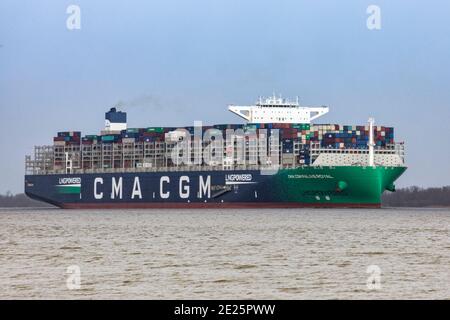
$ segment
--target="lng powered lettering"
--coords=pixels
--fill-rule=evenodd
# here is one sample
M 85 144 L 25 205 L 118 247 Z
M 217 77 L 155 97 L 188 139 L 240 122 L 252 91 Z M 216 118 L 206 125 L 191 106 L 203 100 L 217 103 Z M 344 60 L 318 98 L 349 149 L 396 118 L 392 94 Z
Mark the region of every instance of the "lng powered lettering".
M 250 174 L 228 174 L 230 175 L 226 175 L 226 181 L 247 181 L 247 182 L 252 180 L 252 175 Z
M 81 178 L 77 177 L 73 177 L 75 178 L 61 178 L 59 179 L 59 183 L 60 185 L 75 184 L 81 184 Z

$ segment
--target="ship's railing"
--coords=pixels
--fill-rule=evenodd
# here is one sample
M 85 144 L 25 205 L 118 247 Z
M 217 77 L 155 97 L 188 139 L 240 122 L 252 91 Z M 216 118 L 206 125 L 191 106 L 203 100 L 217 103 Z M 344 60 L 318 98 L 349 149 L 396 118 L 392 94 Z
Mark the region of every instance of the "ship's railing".
M 255 164 L 248 161 L 244 164 L 236 163 L 222 163 L 215 165 L 198 164 L 186 165 L 176 165 L 169 162 L 170 149 L 165 145 L 154 145 L 147 155 L 147 145 L 113 145 L 100 145 L 88 149 L 84 146 L 71 146 L 67 147 L 51 146 L 36 146 L 34 152 L 34 157 L 26 156 L 25 161 L 25 173 L 31 175 L 101 173 L 138 172 L 161 172 L 239 170 L 255 170 L 274 169 L 270 164 Z M 305 162 L 300 159 L 300 148 L 295 144 L 292 154 L 279 153 L 280 168 L 294 168 L 312 164 L 320 154 L 367 154 L 369 149 L 352 149 L 322 148 L 320 144 L 312 143 L 309 150 L 310 162 Z M 403 142 L 375 148 L 375 155 L 399 155 L 404 164 L 405 151 Z M 247 149 L 247 156 L 256 150 Z M 114 168 L 115 163 L 121 164 Z M 351 165 L 364 165 L 356 163 Z
M 157 172 L 169 172 L 192 171 L 222 171 L 224 170 L 228 171 L 245 170 L 270 170 L 274 168 L 272 167 L 253 165 L 247 165 L 245 166 L 235 166 L 231 168 L 225 168 L 221 166 L 188 166 L 166 167 L 142 168 L 116 168 L 94 169 L 74 169 L 69 173 L 73 174 L 117 173 L 134 173 Z M 63 169 L 39 170 L 27 171 L 27 175 L 40 175 L 61 174 L 65 174 L 69 172 Z
M 311 154 L 324 153 L 354 153 L 363 154 L 369 152 L 369 148 L 342 148 L 322 147 L 320 143 L 311 143 L 310 148 Z M 375 146 L 374 149 L 375 153 L 382 154 L 397 154 L 403 156 L 405 155 L 405 145 L 403 141 L 398 143 L 388 144 L 385 146 Z
M 342 148 L 322 147 L 320 143 L 311 143 L 310 148 L 310 155 L 313 163 L 315 159 L 317 159 L 320 154 L 340 154 L 369 155 L 369 148 Z M 405 164 L 405 146 L 404 142 L 397 142 L 399 143 L 388 144 L 385 146 L 375 146 L 374 151 L 374 155 L 398 155 L 400 158 L 402 163 Z

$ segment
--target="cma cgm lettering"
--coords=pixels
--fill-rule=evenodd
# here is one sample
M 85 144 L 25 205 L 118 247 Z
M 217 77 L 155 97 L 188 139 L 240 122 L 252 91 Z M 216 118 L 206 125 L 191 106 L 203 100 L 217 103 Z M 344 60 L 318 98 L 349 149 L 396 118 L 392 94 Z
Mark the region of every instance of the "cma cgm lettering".
M 125 183 L 123 176 L 106 178 L 102 177 L 95 177 L 93 183 L 93 196 L 95 200 L 102 200 L 107 197 L 112 200 L 129 198 L 131 200 L 141 199 L 151 197 L 151 198 L 168 199 L 172 197 L 177 197 L 180 199 L 190 199 L 193 191 L 196 197 L 202 199 L 211 197 L 211 176 L 198 176 L 195 190 L 191 183 L 192 178 L 186 175 L 182 175 L 178 177 L 162 176 L 159 179 L 158 188 L 155 190 L 154 182 L 148 179 L 151 183 L 141 183 L 141 179 L 138 175 L 131 179 L 127 179 Z M 109 188 L 104 185 L 109 183 Z M 126 188 L 125 193 L 123 188 Z

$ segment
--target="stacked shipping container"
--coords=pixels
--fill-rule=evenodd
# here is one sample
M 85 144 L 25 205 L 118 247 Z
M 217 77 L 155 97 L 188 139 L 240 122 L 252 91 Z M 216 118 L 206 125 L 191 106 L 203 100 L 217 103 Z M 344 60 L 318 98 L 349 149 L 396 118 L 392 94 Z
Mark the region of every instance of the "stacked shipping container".
M 320 143 L 322 147 L 342 149 L 349 148 L 366 149 L 369 139 L 369 130 L 368 126 L 364 126 L 327 124 L 319 124 L 311 126 L 311 141 Z M 388 144 L 394 143 L 394 130 L 392 127 L 376 126 L 374 129 L 374 141 L 377 147 L 384 147 Z
M 235 130 L 242 129 L 245 131 L 252 130 L 266 129 L 269 137 L 272 133 L 272 129 L 278 129 L 281 142 L 281 152 L 286 155 L 294 154 L 298 157 L 295 161 L 301 164 L 308 164 L 310 161 L 309 151 L 311 142 L 319 143 L 322 147 L 327 148 L 345 149 L 349 148 L 366 149 L 369 138 L 369 131 L 368 126 L 342 125 L 332 124 L 306 124 L 272 123 L 266 124 L 251 123 L 247 124 L 220 124 L 212 126 L 202 126 L 203 133 L 209 129 L 216 129 L 222 132 L 224 138 L 226 138 L 226 130 L 231 129 Z M 149 127 L 147 128 L 131 128 L 120 131 L 105 131 L 100 135 L 87 135 L 81 139 L 81 132 L 59 132 L 54 141 L 54 146 L 100 145 L 105 144 L 129 144 L 141 142 L 159 142 L 163 143 L 170 134 L 169 133 L 177 129 L 176 127 Z M 374 141 L 377 147 L 382 148 L 389 144 L 394 144 L 394 129 L 390 127 L 378 126 L 374 128 Z M 190 135 L 194 135 L 194 127 L 183 127 Z
M 53 138 L 54 144 L 55 145 L 63 146 L 68 145 L 80 145 L 81 137 L 81 132 L 75 131 L 71 131 L 73 132 L 58 132 L 57 136 Z

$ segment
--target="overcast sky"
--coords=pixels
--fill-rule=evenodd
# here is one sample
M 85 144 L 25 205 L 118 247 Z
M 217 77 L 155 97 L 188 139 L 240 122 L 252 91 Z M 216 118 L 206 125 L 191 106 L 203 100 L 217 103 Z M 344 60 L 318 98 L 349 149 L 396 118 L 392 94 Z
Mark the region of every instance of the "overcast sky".
M 195 119 L 209 124 L 241 121 L 225 109 L 228 103 L 250 104 L 260 95 L 270 95 L 274 91 L 288 97 L 299 96 L 303 105 L 329 105 L 330 113 L 320 119 L 320 123 L 364 124 L 369 116 L 374 116 L 378 125 L 394 126 L 397 140 L 406 140 L 408 170 L 398 181 L 397 186 L 439 186 L 450 184 L 450 26 L 449 22 L 450 4 L 446 1 L 297 1 L 228 0 L 180 1 L 109 1 L 91 0 L 67 1 L 1 0 L 0 5 L 0 192 L 23 192 L 24 156 L 31 153 L 34 145 L 51 144 L 55 132 L 69 129 L 80 130 L 85 134 L 97 134 L 104 124 L 104 111 L 120 102 L 128 113 L 129 126 L 192 125 Z M 381 30 L 368 30 L 366 23 L 368 16 L 366 9 L 373 3 L 381 8 Z M 73 3 L 81 8 L 81 29 L 68 30 L 66 8 Z

